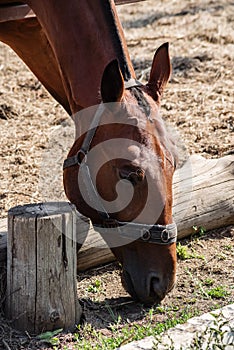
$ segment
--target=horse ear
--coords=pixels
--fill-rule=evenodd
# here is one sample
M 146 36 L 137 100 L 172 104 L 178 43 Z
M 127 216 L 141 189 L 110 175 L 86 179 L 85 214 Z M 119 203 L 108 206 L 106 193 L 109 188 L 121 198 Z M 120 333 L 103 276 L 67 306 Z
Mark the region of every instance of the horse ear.
M 112 61 L 106 66 L 106 67 L 103 74 L 101 84 L 101 96 L 104 103 L 111 102 L 119 102 L 121 99 L 123 95 L 124 89 L 124 82 L 123 78 L 117 59 L 116 59 Z
M 147 85 L 152 96 L 156 101 L 159 98 L 163 91 L 169 79 L 171 72 L 171 65 L 169 55 L 169 43 L 165 43 L 159 47 L 155 53 L 151 69 L 149 81 Z

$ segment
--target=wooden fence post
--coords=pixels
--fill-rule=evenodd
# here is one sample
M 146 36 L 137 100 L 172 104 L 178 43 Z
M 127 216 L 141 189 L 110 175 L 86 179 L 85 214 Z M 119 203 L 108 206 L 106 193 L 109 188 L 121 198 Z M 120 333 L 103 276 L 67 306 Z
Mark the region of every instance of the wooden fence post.
M 76 228 L 77 220 L 74 207 L 64 202 L 26 205 L 10 209 L 8 216 L 7 274 L 6 316 L 11 319 L 15 328 L 35 334 L 60 328 L 67 330 L 74 328 L 80 321 L 81 311 L 77 296 L 77 289 L 76 270 L 77 266 L 76 255 Z

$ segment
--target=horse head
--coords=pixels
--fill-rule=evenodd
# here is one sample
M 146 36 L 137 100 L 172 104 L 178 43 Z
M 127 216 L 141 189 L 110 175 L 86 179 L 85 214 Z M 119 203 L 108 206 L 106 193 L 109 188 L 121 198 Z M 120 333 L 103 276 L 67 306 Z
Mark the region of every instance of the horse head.
M 117 60 L 110 62 L 105 69 L 102 77 L 101 92 L 102 103 L 94 110 L 90 127 L 82 130 L 82 118 L 80 122 L 80 134 L 70 151 L 64 167 L 64 185 L 66 194 L 69 200 L 76 205 L 78 211 L 90 218 L 103 237 L 122 266 L 122 283 L 131 296 L 147 304 L 160 302 L 173 287 L 175 282 L 176 268 L 176 228 L 172 218 L 172 179 L 175 168 L 175 157 L 174 145 L 159 114 L 160 98 L 170 76 L 171 68 L 168 50 L 168 44 L 163 44 L 156 52 L 154 58 L 148 83 L 143 85 L 133 79 L 125 83 Z

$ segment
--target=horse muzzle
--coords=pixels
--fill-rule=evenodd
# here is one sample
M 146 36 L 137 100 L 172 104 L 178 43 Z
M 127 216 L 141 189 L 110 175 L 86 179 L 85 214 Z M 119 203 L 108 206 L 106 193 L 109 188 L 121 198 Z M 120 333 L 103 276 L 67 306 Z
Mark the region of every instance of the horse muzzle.
M 122 278 L 122 283 L 126 291 L 131 295 L 134 300 L 139 301 L 146 305 L 159 304 L 165 297 L 173 288 L 175 283 L 175 276 L 167 277 L 163 276 L 158 273 L 151 273 L 145 277 L 138 276 L 137 278 L 132 277 L 129 272 L 123 269 Z

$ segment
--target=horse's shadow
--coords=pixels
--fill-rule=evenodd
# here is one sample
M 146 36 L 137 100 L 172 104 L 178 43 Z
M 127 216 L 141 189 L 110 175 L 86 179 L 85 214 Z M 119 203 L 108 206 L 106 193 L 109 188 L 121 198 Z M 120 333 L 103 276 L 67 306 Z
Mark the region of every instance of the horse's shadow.
M 79 300 L 83 310 L 83 313 L 81 321 L 82 324 L 88 323 L 93 327 L 97 329 L 101 329 L 105 328 L 110 329 L 114 326 L 121 326 L 138 321 L 142 320 L 146 317 L 149 312 L 150 308 L 145 306 L 139 302 L 134 301 L 132 298 L 125 296 L 127 297 L 107 298 L 103 301 L 94 301 L 89 298 L 85 298 Z

